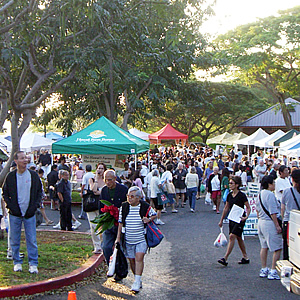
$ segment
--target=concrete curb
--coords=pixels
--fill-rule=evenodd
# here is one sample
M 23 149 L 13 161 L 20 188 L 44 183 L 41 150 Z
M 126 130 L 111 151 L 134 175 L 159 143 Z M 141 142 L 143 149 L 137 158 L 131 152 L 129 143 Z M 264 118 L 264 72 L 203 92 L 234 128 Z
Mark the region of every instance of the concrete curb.
M 92 275 L 97 267 L 105 260 L 104 255 L 95 254 L 89 258 L 81 267 L 75 270 L 68 274 L 42 281 L 32 283 L 13 286 L 5 288 L 0 288 L 0 298 L 9 297 L 15 297 L 25 295 L 31 295 L 55 289 L 58 289 L 62 287 L 70 285 Z

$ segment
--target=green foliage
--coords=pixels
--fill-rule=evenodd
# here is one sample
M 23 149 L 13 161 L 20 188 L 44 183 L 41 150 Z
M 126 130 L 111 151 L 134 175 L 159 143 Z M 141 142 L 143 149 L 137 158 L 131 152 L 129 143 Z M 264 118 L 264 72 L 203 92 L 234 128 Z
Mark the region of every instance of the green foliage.
M 165 117 L 160 119 L 161 123 L 169 123 L 182 132 L 188 134 L 190 141 L 201 141 L 205 142 L 209 136 L 216 132 L 223 132 L 227 131 L 231 132 L 239 123 L 254 115 L 267 107 L 265 99 L 260 99 L 248 88 L 238 84 L 191 81 L 182 85 L 173 103 L 169 103 L 165 108 Z
M 300 95 L 299 69 L 300 57 L 300 5 L 291 9 L 279 12 L 279 16 L 261 19 L 254 23 L 243 25 L 224 35 L 219 36 L 215 42 L 216 49 L 215 58 L 219 60 L 220 65 L 224 67 L 224 71 L 228 71 L 234 67 L 234 72 L 240 81 L 250 85 L 256 83 L 263 85 L 277 102 L 280 102 L 283 114 L 287 126 L 290 130 L 291 124 L 290 116 L 285 106 L 284 101 L 287 97 L 291 97 Z

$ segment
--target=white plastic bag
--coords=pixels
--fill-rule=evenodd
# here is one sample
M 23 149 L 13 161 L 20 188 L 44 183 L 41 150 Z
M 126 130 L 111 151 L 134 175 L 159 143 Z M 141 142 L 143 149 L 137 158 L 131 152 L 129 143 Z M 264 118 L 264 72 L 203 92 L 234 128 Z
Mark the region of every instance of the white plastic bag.
M 108 277 L 112 277 L 114 275 L 115 271 L 116 258 L 117 254 L 117 249 L 115 246 L 113 253 L 110 257 L 108 270 L 107 275 Z
M 223 232 L 223 227 L 221 227 L 220 230 L 221 231 L 214 243 L 214 246 L 217 247 L 226 247 L 227 245 L 227 239 L 224 233 Z
M 206 204 L 211 204 L 212 202 L 211 197 L 211 193 L 207 192 L 206 194 L 205 201 Z

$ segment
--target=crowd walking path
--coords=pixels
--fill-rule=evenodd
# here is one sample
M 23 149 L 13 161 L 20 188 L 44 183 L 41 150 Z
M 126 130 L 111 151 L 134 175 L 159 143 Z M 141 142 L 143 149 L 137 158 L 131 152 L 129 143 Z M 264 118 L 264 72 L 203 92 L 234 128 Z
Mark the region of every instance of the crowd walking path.
M 168 213 L 162 215 L 162 220 L 167 224 L 160 226 L 165 236 L 161 244 L 146 255 L 144 272 L 142 277 L 143 287 L 139 293 L 135 295 L 129 290 L 134 279 L 130 271 L 129 276 L 120 283 L 114 283 L 111 279 L 101 278 L 86 285 L 80 286 L 75 290 L 78 300 L 99 299 L 170 299 L 174 300 L 205 299 L 278 299 L 299 299 L 299 296 L 290 293 L 281 285 L 280 281 L 275 281 L 259 278 L 260 262 L 259 254 L 260 248 L 258 237 L 245 237 L 246 248 L 250 259 L 250 265 L 239 265 L 238 261 L 242 258 L 237 243 L 228 260 L 229 264 L 225 267 L 218 264 L 217 260 L 225 255 L 225 248 L 215 248 L 212 244 L 220 231 L 218 225 L 220 216 L 213 211 L 211 205 L 204 205 L 204 198 L 197 200 L 195 213 L 191 213 L 187 204 L 184 208 L 179 208 L 178 214 L 172 214 L 169 207 Z M 65 295 L 48 295 L 38 297 L 44 300 L 67 299 L 67 291 Z M 224 232 L 228 238 L 228 224 L 224 224 Z M 79 230 L 87 231 L 85 221 Z M 271 264 L 270 256 L 267 264 Z

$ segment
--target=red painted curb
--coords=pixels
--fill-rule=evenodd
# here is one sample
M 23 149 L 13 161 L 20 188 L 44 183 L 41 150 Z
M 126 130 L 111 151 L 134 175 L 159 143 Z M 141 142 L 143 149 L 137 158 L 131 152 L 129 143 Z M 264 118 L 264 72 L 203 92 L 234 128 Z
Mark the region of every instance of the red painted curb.
M 95 254 L 89 258 L 81 267 L 75 270 L 68 274 L 42 281 L 32 283 L 13 286 L 5 288 L 0 288 L 0 298 L 9 297 L 15 297 L 25 295 L 31 295 L 55 289 L 58 289 L 62 287 L 70 285 L 92 275 L 97 267 L 105 260 L 103 254 L 99 255 L 100 254 Z

